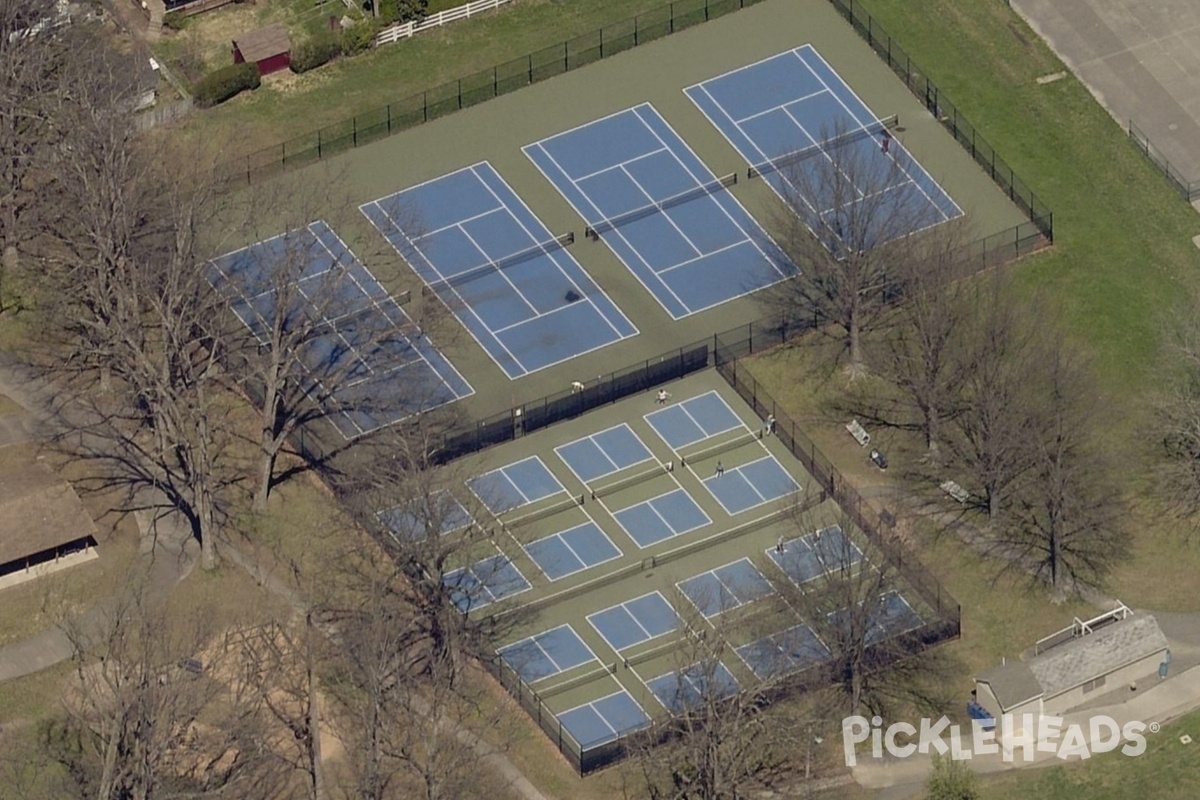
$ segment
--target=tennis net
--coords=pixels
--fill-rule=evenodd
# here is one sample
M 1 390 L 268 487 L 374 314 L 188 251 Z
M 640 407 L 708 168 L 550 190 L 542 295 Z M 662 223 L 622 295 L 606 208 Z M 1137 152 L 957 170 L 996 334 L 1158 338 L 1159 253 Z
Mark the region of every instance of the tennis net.
M 544 255 L 548 255 L 574 243 L 575 239 L 574 232 L 568 232 L 546 242 L 542 242 L 494 261 L 490 261 L 477 267 L 428 284 L 422 290 L 423 295 L 427 297 L 435 294 L 444 287 L 457 287 L 485 275 L 494 273 Z
M 747 177 L 751 179 L 772 173 L 804 161 L 814 156 L 827 154 L 837 149 L 866 138 L 878 137 L 896 128 L 899 124 L 897 115 L 891 115 L 854 131 L 836 136 L 805 148 L 751 166 L 747 172 Z
M 734 438 L 687 456 L 681 456 L 680 461 L 682 466 L 699 463 L 758 440 L 762 437 L 760 431 L 749 431 Z
M 591 492 L 591 499 L 597 500 L 614 493 L 649 480 L 672 471 L 672 462 L 666 462 L 657 465 L 649 469 L 627 477 L 616 480 L 604 486 L 595 488 Z
M 508 530 L 521 527 L 546 518 L 556 515 L 574 507 L 583 505 L 584 501 L 583 495 L 572 496 L 540 509 L 510 520 L 503 522 L 504 528 Z
M 656 201 L 644 206 L 618 215 L 610 219 L 599 222 L 585 229 L 585 235 L 595 241 L 603 234 L 625 224 L 644 218 L 698 198 L 708 196 L 736 184 L 738 180 L 738 173 L 731 173 L 712 182 L 700 185 L 660 201 Z

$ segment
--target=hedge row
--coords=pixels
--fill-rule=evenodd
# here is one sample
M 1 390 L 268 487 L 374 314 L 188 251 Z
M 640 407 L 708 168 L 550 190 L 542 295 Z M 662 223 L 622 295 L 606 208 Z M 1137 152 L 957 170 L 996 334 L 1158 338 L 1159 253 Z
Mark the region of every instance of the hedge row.
M 229 65 L 215 70 L 202 78 L 194 87 L 194 98 L 196 103 L 203 107 L 213 106 L 231 98 L 245 90 L 258 88 L 262 82 L 259 67 L 253 63 L 242 63 Z

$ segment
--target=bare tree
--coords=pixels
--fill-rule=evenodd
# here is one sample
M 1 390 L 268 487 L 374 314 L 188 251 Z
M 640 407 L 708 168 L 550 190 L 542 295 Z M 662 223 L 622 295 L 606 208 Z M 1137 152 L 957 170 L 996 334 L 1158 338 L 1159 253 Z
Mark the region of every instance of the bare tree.
M 969 288 L 961 283 L 967 251 L 963 246 L 961 228 L 951 223 L 911 238 L 895 248 L 905 254 L 898 261 L 897 284 L 901 297 L 879 350 L 877 371 L 900 390 L 922 433 L 929 458 L 936 463 L 940 458 L 943 422 L 955 413 L 959 390 L 971 367 L 964 355 L 964 330 L 970 319 Z
M 59 445 L 100 467 L 99 483 L 126 487 L 132 504 L 159 502 L 158 492 L 189 520 L 201 545 L 204 568 L 215 567 L 220 497 L 232 476 L 221 467 L 229 444 L 228 404 L 221 395 L 220 366 L 228 340 L 227 318 L 199 270 L 198 232 L 206 225 L 216 203 L 215 186 L 200 154 L 190 153 L 189 167 L 180 167 L 180 153 L 150 149 L 134 140 L 127 106 L 132 86 L 124 76 L 125 60 L 100 48 L 85 74 L 75 77 L 71 88 L 78 103 L 58 121 L 69 129 L 54 167 L 52 189 L 57 215 L 49 220 L 41 250 L 45 267 L 41 339 L 61 389 L 58 399 Z
M 800 275 L 780 285 L 772 300 L 786 312 L 818 317 L 832 325 L 843 344 L 851 376 L 860 376 L 867 368 L 862 336 L 877 322 L 887 303 L 887 288 L 895 282 L 905 249 L 890 244 L 941 221 L 931 204 L 916 195 L 920 190 L 908 177 L 893 147 L 891 155 L 882 152 L 879 142 L 839 125 L 820 131 L 821 146 L 798 142 L 797 155 L 780 159 L 777 170 L 786 208 L 775 221 L 783 249 L 800 268 Z
M 7 282 L 17 268 L 22 245 L 34 236 L 25 217 L 38 203 L 39 163 L 43 168 L 46 156 L 59 134 L 54 123 L 56 106 L 67 100 L 60 77 L 71 51 L 69 40 L 76 37 L 45 24 L 45 16 L 54 12 L 52 7 L 26 0 L 0 0 L 0 73 L 5 77 L 0 83 L 0 239 L 0 314 L 7 310 Z
M 980 285 L 968 309 L 972 321 L 964 332 L 965 348 L 962 356 L 966 371 L 956 400 L 960 411 L 953 420 L 954 434 L 947 438 L 953 452 L 953 463 L 965 470 L 982 494 L 990 520 L 996 521 L 1024 475 L 1031 469 L 1035 456 L 1029 431 L 1036 428 L 1036 400 L 1029 392 L 1037 366 L 1037 336 L 1044 327 L 1046 317 L 1036 312 L 1036 301 L 1018 299 L 1007 280 L 998 273 Z
M 73 648 L 74 676 L 65 700 L 68 718 L 47 740 L 52 752 L 69 769 L 82 796 L 99 800 L 153 800 L 160 797 L 201 796 L 226 792 L 245 797 L 271 797 L 260 767 L 261 731 L 257 723 L 257 705 L 233 693 L 211 675 L 224 669 L 220 648 L 212 646 L 221 638 L 213 617 L 200 607 L 176 614 L 136 575 L 121 595 L 102 611 L 63 623 Z
M 1036 398 L 1042 417 L 1042 424 L 1026 433 L 1035 448 L 1029 479 L 1023 483 L 1002 543 L 1016 550 L 1016 562 L 1032 568 L 1035 575 L 1048 581 L 1057 597 L 1097 584 L 1111 566 L 1127 554 L 1129 537 L 1123 526 L 1123 501 L 1107 455 L 1096 443 L 1095 432 L 1103 428 L 1098 406 L 1098 394 L 1086 360 L 1058 337 L 1049 343 L 1040 360 L 1042 379 L 1038 381 Z
M 1200 506 L 1200 317 L 1190 314 L 1169 327 L 1166 371 L 1169 376 L 1156 408 L 1156 420 L 1161 431 L 1162 461 L 1158 468 L 1158 486 L 1163 498 L 1180 517 L 1192 520 Z

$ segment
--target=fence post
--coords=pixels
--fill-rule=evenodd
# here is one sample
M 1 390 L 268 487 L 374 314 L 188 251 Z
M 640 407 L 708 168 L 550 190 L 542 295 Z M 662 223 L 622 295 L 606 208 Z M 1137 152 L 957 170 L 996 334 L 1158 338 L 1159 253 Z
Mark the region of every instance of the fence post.
M 358 147 L 357 138 L 357 116 L 352 118 L 352 142 L 354 147 Z
M 532 52 L 528 56 L 528 83 L 533 83 L 533 77 Z
M 602 26 L 599 30 L 599 50 L 601 60 L 604 56 L 604 42 L 603 35 L 604 29 Z
M 428 92 L 426 91 L 422 93 L 423 119 L 424 123 L 428 121 Z
M 387 129 L 390 135 L 392 128 L 391 105 L 390 103 L 386 106 L 387 122 Z
M 318 129 L 317 132 L 318 145 L 317 149 L 318 155 L 318 159 L 320 159 L 322 155 L 322 139 L 321 130 L 323 129 Z
M 674 4 L 672 1 L 669 5 L 669 33 L 674 33 Z

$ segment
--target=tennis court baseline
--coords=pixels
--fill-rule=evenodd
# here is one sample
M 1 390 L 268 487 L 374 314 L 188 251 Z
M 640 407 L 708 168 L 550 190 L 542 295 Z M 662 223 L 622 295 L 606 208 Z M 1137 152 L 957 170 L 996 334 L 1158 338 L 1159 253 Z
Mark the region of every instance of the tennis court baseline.
M 616 653 L 679 629 L 682 623 L 676 612 L 660 592 L 655 591 L 588 615 L 587 620 L 597 632 Z
M 595 232 L 675 320 L 767 287 L 795 273 L 795 268 L 746 210 L 648 102 L 525 146 L 523 151 Z
M 555 451 L 573 473 L 585 484 L 652 459 L 652 455 L 638 436 L 625 422 L 557 447 Z
M 684 92 L 752 167 L 752 172 L 761 174 L 781 198 L 802 196 L 825 225 L 818 225 L 816 217 L 807 221 L 814 230 L 838 230 L 856 215 L 845 207 L 868 201 L 890 210 L 872 213 L 882 225 L 885 218 L 898 222 L 867 233 L 862 244 L 871 247 L 963 215 L 958 205 L 893 136 L 878 124 L 878 118 L 810 44 L 805 45 L 688 87 Z M 834 148 L 853 148 L 854 154 L 838 161 L 843 164 L 855 163 L 859 181 L 869 180 L 873 185 L 834 186 L 817 172 Z
M 501 648 L 497 651 L 503 661 L 516 671 L 525 682 L 530 684 L 565 672 L 587 663 L 598 660 L 595 655 L 580 638 L 569 624 L 564 624 Z
M 486 161 L 360 206 L 362 212 L 453 313 L 511 380 L 638 334 L 636 328 L 564 247 L 574 238 L 557 239 Z
M 524 545 L 524 549 L 551 582 L 561 579 L 620 557 L 623 553 L 592 520 L 583 524 Z
M 531 503 L 566 492 L 565 488 L 536 455 L 469 479 L 466 483 L 492 513 L 500 514 Z
M 644 415 L 645 420 L 666 443 L 677 452 L 685 447 L 729 431 L 741 428 L 748 430 L 742 420 L 716 391 L 709 391 Z
M 308 372 L 305 393 L 328 412 L 328 419 L 347 440 L 473 394 L 474 390 L 327 224 L 321 220 L 219 257 L 205 264 L 206 278 L 229 302 L 234 313 L 264 346 L 269 342 L 268 334 L 277 320 L 297 319 L 296 326 L 311 326 L 315 335 L 305 336 L 297 356 Z
M 684 595 L 692 602 L 705 618 L 710 620 L 720 614 L 740 607 L 772 593 L 773 589 L 767 580 L 747 557 L 679 582 L 677 585 Z

